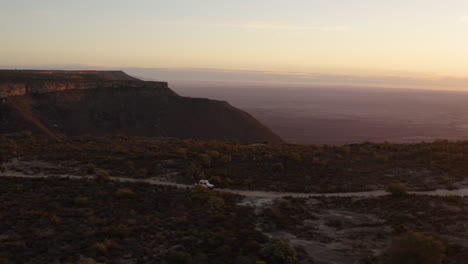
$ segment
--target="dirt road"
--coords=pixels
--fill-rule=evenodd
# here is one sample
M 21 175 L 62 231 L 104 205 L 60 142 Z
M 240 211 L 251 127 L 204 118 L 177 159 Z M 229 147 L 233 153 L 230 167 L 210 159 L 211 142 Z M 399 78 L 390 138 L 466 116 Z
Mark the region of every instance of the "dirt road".
M 278 192 L 259 191 L 251 190 L 218 189 L 215 190 L 219 192 L 230 193 L 253 198 L 266 198 L 275 199 L 289 196 L 290 197 L 304 198 L 315 197 L 372 197 L 383 196 L 388 194 L 386 191 L 382 190 L 362 192 L 352 192 L 330 193 L 300 193 Z M 140 183 L 147 183 L 153 185 L 171 186 L 184 189 L 185 188 L 191 188 L 194 186 L 152 179 L 137 179 L 117 177 L 109 177 L 113 181 Z M 35 179 L 53 178 L 76 179 L 90 179 L 93 177 L 87 176 L 63 175 L 55 175 L 51 176 L 43 175 L 29 175 L 7 172 L 9 173 L 0 173 L 0 177 L 11 177 Z M 468 197 L 468 188 L 452 190 L 443 190 L 416 192 L 408 192 L 411 194 L 419 195 L 442 196 L 461 196 Z

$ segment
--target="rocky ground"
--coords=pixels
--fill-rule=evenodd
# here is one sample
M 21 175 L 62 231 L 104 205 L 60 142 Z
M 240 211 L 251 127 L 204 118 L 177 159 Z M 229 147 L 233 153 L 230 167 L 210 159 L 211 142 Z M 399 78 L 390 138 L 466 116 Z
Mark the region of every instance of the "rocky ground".
M 384 257 L 387 249 L 391 245 L 392 238 L 408 230 L 432 233 L 447 245 L 447 258 L 444 263 L 461 263 L 468 258 L 468 199 L 461 197 L 445 197 L 411 196 L 400 199 L 385 196 L 370 198 L 324 198 L 302 199 L 294 198 L 274 200 L 265 199 L 256 201 L 252 200 L 244 201 L 243 204 L 254 206 L 260 218 L 257 228 L 270 236 L 279 236 L 288 238 L 301 254 L 304 263 L 330 263 L 335 264 L 380 263 Z

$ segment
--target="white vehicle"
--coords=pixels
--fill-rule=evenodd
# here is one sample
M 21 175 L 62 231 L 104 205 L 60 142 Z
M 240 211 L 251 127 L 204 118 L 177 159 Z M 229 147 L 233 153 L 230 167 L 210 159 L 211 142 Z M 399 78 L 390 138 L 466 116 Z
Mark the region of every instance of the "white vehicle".
M 214 185 L 208 182 L 210 181 L 206 180 L 200 180 L 198 184 L 199 185 L 200 185 L 211 190 L 214 189 Z

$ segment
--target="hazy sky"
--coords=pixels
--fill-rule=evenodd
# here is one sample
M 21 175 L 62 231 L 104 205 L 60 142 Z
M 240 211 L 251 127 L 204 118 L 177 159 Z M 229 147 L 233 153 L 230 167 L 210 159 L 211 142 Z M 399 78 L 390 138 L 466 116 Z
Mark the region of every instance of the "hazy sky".
M 447 77 L 468 78 L 468 0 L 190 0 L 0 0 L 0 62 L 2 66 L 16 67 L 58 65 L 93 65 L 113 68 L 132 67 L 155 68 L 195 68 L 278 72 L 287 73 L 307 73 L 341 75 L 414 77 L 429 80 L 433 78 Z

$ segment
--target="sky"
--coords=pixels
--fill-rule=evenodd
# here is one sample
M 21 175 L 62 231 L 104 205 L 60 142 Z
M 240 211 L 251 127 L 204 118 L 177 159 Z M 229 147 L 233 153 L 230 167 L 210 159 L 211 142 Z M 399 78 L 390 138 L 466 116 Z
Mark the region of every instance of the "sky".
M 246 78 L 261 82 L 271 75 L 312 83 L 318 79 L 322 82 L 345 83 L 352 78 L 354 84 L 367 83 L 386 83 L 390 85 L 428 85 L 443 88 L 468 89 L 468 1 L 463 0 L 214 0 L 16 0 L 0 0 L 0 66 L 4 68 L 46 68 L 77 67 L 118 69 L 127 68 L 172 70 L 172 75 L 185 75 L 187 71 L 203 71 L 208 81 L 211 76 L 219 76 L 220 70 L 231 76 L 231 80 Z

